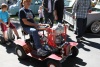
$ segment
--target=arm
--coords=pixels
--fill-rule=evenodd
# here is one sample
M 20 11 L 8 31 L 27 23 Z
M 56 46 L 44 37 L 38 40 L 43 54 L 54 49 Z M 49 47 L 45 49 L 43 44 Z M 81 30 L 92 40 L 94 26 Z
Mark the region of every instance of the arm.
M 58 20 L 57 12 L 58 11 L 54 10 L 54 14 L 55 20 Z
M 0 22 L 5 25 L 7 24 L 5 23 L 4 23 L 0 18 Z
M 73 6 L 72 13 L 73 17 L 77 11 L 79 3 L 79 0 L 76 0 Z
M 57 11 L 57 7 L 56 9 L 57 5 L 57 1 L 55 0 L 54 3 L 55 3 L 54 8 L 54 14 L 53 12 L 55 20 L 58 20 Z
M 30 26 L 34 26 L 36 29 L 38 25 L 34 23 L 32 23 L 26 20 L 28 19 L 24 18 L 22 20 L 24 24 Z
M 42 5 L 42 6 L 44 9 L 44 10 L 48 11 L 48 7 L 46 1 L 47 0 L 43 0 Z
M 10 24 L 10 18 L 8 18 L 8 27 Z
M 90 0 L 89 7 L 88 13 L 91 13 L 92 9 L 92 5 L 91 7 L 92 3 L 91 0 Z

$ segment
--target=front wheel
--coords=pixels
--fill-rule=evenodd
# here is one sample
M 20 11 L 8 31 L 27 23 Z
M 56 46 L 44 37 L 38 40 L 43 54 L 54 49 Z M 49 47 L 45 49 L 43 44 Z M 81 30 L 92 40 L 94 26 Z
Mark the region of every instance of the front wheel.
M 77 47 L 75 46 L 73 46 L 71 50 L 72 55 L 70 56 L 75 57 L 78 55 L 79 51 Z
M 27 55 L 26 54 L 23 48 L 22 47 L 22 46 L 17 45 L 15 49 L 17 56 L 21 59 L 25 59 Z
M 49 60 L 47 63 L 47 67 L 62 67 L 61 63 L 58 61 L 53 60 Z

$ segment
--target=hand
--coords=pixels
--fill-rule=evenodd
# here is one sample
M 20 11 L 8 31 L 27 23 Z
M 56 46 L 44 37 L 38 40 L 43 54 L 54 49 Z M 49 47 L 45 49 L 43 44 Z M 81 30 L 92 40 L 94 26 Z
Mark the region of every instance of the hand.
M 58 16 L 55 16 L 55 20 L 58 20 Z
M 34 27 L 37 28 L 40 26 L 37 24 L 35 24 Z
M 88 13 L 91 13 L 92 11 L 93 10 L 88 10 Z
M 10 25 L 6 25 L 7 29 L 9 26 Z
M 2 23 L 7 27 L 9 26 L 5 23 Z
M 73 19 L 75 19 L 75 16 L 72 16 Z

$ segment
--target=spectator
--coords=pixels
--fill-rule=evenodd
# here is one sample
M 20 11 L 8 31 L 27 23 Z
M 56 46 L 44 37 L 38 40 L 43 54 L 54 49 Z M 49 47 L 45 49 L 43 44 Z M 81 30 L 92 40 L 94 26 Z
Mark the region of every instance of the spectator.
M 77 31 L 78 31 L 77 34 L 79 35 L 76 36 L 77 42 L 81 42 L 81 41 L 83 38 L 84 33 L 85 33 L 87 21 L 87 15 L 91 10 L 91 0 L 76 0 L 73 7 L 72 12 L 73 17 L 75 20 L 75 14 L 76 12 L 76 17 Z
M 24 31 L 30 35 L 32 35 L 32 37 L 34 41 L 35 48 L 37 49 L 37 54 L 41 56 L 45 56 L 47 54 L 47 50 L 46 52 L 42 47 L 41 42 L 40 44 L 40 39 L 38 33 L 38 27 L 39 25 L 35 23 L 34 19 L 33 21 L 34 15 L 31 9 L 29 9 L 30 5 L 32 0 L 23 0 L 23 6 L 19 11 L 19 15 L 21 26 L 22 26 Z M 33 8 L 34 8 L 34 7 L 33 6 Z
M 43 23 L 43 18 L 44 16 L 42 6 L 40 6 L 38 11 L 40 20 L 39 19 L 39 23 Z
M 9 43 L 8 40 L 7 31 L 7 27 L 8 27 L 12 28 L 15 33 L 17 37 L 17 39 L 21 39 L 20 38 L 17 31 L 15 27 L 10 21 L 10 17 L 7 11 L 8 7 L 7 4 L 3 3 L 1 6 L 0 15 L 0 19 L 1 27 L 5 41 L 7 42 L 5 43 Z
M 54 1 L 52 0 L 43 0 L 44 13 L 45 21 L 46 24 L 50 18 L 51 22 L 51 24 L 50 24 L 52 28 L 54 19 L 53 16 L 53 5 Z
M 54 16 L 56 21 L 62 23 L 63 16 L 64 8 L 64 0 L 55 0 L 54 12 Z

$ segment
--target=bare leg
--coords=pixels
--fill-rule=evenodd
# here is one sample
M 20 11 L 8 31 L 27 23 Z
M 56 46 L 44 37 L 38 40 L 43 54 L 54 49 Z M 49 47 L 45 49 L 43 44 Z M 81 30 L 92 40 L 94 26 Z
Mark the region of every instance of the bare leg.
M 15 27 L 13 30 L 16 36 L 19 37 L 19 35 Z
M 7 31 L 3 32 L 3 34 L 5 41 L 8 41 Z

